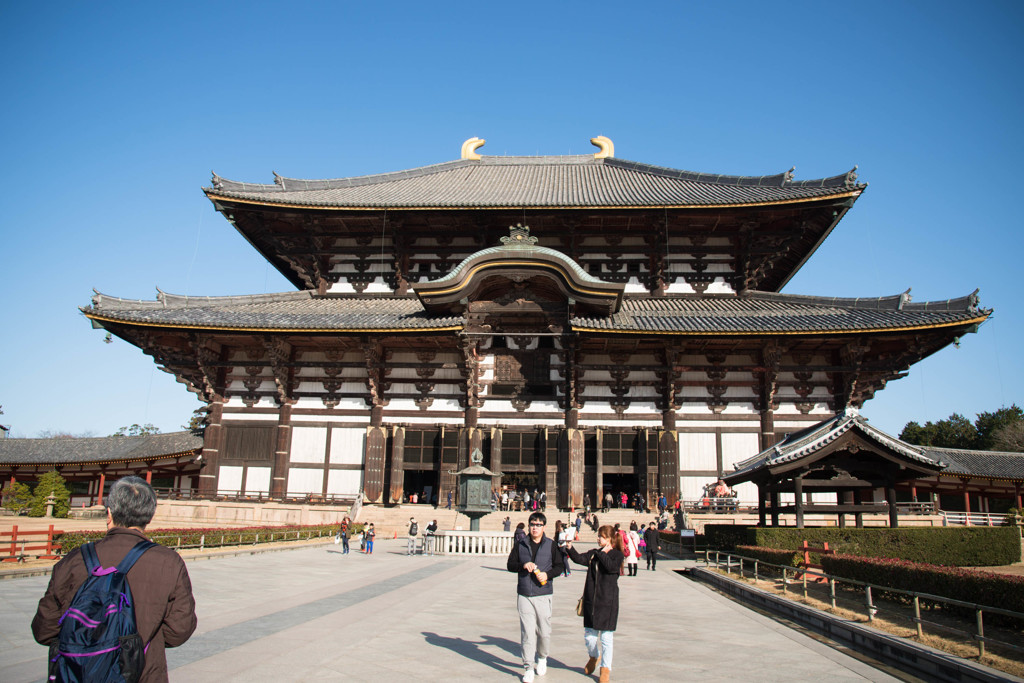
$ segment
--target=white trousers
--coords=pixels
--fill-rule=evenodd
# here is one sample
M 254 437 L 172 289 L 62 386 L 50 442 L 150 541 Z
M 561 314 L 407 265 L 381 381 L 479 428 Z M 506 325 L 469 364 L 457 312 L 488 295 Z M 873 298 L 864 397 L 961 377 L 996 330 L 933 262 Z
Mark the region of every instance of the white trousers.
M 521 641 L 522 659 L 524 667 L 533 667 L 537 658 L 544 658 L 548 657 L 551 631 L 551 620 L 553 604 L 553 595 L 547 595 L 528 597 L 517 594 L 517 605 L 521 627 Z
M 611 669 L 612 665 L 614 631 L 600 631 L 590 628 L 584 628 L 584 640 L 590 657 L 600 657 L 600 666 Z M 598 646 L 600 642 L 600 653 Z

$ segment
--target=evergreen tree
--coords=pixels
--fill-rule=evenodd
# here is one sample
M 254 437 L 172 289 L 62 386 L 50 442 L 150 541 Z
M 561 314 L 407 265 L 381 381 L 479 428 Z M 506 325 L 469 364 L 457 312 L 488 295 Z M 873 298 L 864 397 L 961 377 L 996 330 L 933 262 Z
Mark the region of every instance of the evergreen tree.
M 45 517 L 47 506 L 47 499 L 52 493 L 54 497 L 53 517 L 67 517 L 70 508 L 70 490 L 66 487 L 64 478 L 57 472 L 53 470 L 42 475 L 35 488 L 28 514 L 32 517 Z
M 151 434 L 160 434 L 160 429 L 149 422 L 143 426 L 136 423 L 128 427 L 121 427 L 110 436 L 135 436 Z
M 977 433 L 977 443 L 976 448 L 983 450 L 996 450 L 995 442 L 997 433 L 1013 424 L 1024 422 L 1024 412 L 1015 403 L 1009 407 L 1003 407 L 996 411 L 979 413 L 975 422 Z
M 7 482 L 0 492 L 0 504 L 4 508 L 16 514 L 20 514 L 24 510 L 28 508 L 32 500 L 32 493 L 31 489 L 27 484 L 20 482 Z
M 919 445 L 938 447 L 970 449 L 976 448 L 977 436 L 977 428 L 961 414 L 955 413 L 948 418 L 934 423 L 929 420 L 923 427 L 916 422 L 909 422 L 900 434 L 900 440 Z

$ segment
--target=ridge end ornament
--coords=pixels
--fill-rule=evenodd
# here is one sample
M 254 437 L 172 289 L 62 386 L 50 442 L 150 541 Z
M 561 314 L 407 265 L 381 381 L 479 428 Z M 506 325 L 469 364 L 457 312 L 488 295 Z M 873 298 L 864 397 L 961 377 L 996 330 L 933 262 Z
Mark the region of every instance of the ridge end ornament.
M 475 151 L 486 143 L 486 140 L 478 137 L 471 137 L 464 142 L 461 149 L 461 159 L 467 160 L 479 160 L 483 157 Z
M 500 238 L 500 242 L 507 247 L 529 247 L 535 245 L 539 239 L 530 235 L 530 228 L 521 224 L 517 224 L 509 227 L 509 236 L 504 236 Z
M 594 154 L 595 159 L 614 158 L 614 144 L 608 137 L 601 135 L 590 139 L 591 144 L 599 148 L 599 151 Z

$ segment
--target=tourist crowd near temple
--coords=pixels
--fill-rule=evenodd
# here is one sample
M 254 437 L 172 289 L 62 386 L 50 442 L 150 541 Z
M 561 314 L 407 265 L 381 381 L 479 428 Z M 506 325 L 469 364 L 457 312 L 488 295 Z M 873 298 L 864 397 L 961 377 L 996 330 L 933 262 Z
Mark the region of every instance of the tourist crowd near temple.
M 946 301 L 914 302 L 908 294 L 848 299 L 780 293 L 866 190 L 854 170 L 827 178 L 797 181 L 792 171 L 755 177 L 690 172 L 619 159 L 610 140 L 598 136 L 594 155 L 520 157 L 481 156 L 482 139 L 467 140 L 457 160 L 392 173 L 327 180 L 304 180 L 275 176 L 272 185 L 237 182 L 214 175 L 205 193 L 217 211 L 297 289 L 288 293 L 201 298 L 161 292 L 150 302 L 96 294 L 84 312 L 94 325 L 142 349 L 208 405 L 201 453 L 190 457 L 190 494 L 398 502 L 411 491 L 443 500 L 477 448 L 500 485 L 545 492 L 548 504 L 574 508 L 614 490 L 648 500 L 699 500 L 706 483 L 727 476 L 742 501 L 772 515 L 795 501 L 873 505 L 963 489 L 965 471 L 946 479 L 952 458 L 934 457 L 869 433 L 856 410 L 890 381 L 904 377 L 913 364 L 975 331 L 991 314 L 973 294 Z M 845 416 L 848 449 L 783 451 L 775 446 Z M 1022 467 L 984 480 L 1019 504 Z M 801 463 L 797 475 L 781 475 L 774 459 Z M 972 479 L 975 495 L 986 486 Z

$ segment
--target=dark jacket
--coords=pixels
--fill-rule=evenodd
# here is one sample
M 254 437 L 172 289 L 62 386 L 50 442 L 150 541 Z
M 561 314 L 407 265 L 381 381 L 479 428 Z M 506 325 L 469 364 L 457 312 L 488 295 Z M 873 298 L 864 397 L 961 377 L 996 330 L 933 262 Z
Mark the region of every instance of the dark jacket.
M 598 549 L 593 549 L 581 554 L 573 548 L 568 548 L 569 557 L 578 564 L 588 567 L 583 596 L 583 611 L 584 627 L 604 631 L 612 631 L 616 630 L 619 607 L 619 591 L 617 582 L 624 557 L 622 553 L 614 548 L 606 553 Z
M 157 546 L 146 551 L 127 575 L 135 605 L 136 624 L 141 638 L 149 645 L 140 681 L 168 681 L 165 647 L 176 647 L 187 641 L 197 627 L 197 621 L 190 580 L 184 562 L 173 549 Z M 54 566 L 48 587 L 40 602 L 31 626 L 36 641 L 45 646 L 58 637 L 60 629 L 59 621 L 87 576 L 87 570 L 80 552 L 77 548 Z M 134 529 L 115 527 L 94 545 L 102 567 L 116 566 L 136 543 L 146 537 Z
M 655 529 L 648 527 L 644 534 L 644 540 L 647 547 L 646 552 L 652 553 L 656 552 L 660 546 L 660 533 Z
M 553 593 L 552 579 L 563 574 L 565 566 L 562 553 L 558 552 L 553 541 L 546 536 L 542 538 L 540 543 L 533 543 L 528 534 L 522 542 L 514 542 L 513 547 L 507 561 L 507 571 L 518 573 L 517 593 L 524 596 L 549 595 Z M 546 586 L 541 586 L 535 576 L 525 570 L 523 566 L 531 561 L 538 565 L 538 569 L 545 572 L 548 578 Z

